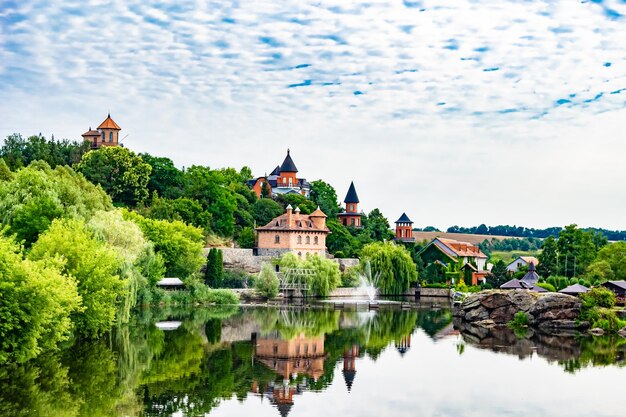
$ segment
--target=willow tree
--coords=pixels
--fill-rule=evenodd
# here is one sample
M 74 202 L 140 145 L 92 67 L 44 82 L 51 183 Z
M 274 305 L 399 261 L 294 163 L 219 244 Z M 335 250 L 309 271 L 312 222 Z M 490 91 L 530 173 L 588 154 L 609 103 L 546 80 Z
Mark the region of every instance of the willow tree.
M 404 247 L 391 242 L 374 242 L 363 247 L 361 254 L 361 260 L 364 265 L 366 261 L 369 261 L 373 275 L 380 274 L 378 284 L 381 294 L 394 295 L 399 295 L 408 291 L 412 284 L 417 281 L 417 273 L 416 266 L 412 259 L 410 254 Z

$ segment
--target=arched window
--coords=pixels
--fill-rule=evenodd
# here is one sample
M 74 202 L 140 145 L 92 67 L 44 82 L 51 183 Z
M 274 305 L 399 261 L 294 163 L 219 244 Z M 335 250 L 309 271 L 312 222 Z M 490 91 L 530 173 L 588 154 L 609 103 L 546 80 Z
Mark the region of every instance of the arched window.
M 279 235 L 275 235 L 275 244 L 279 244 L 280 242 L 280 237 Z
M 302 236 L 299 235 L 297 238 L 297 243 L 300 244 L 302 243 Z
M 287 179 L 285 176 L 283 179 L 283 180 L 284 185 L 287 181 Z
M 101 132 L 102 140 L 102 142 L 105 142 L 105 133 L 103 132 Z
M 310 244 L 310 238 L 308 235 L 305 240 L 305 242 L 307 245 Z
M 109 142 L 113 142 L 113 132 L 110 132 L 109 135 Z
M 350 223 L 353 227 L 355 224 L 355 219 L 353 218 L 350 219 Z
M 318 245 L 319 241 L 318 236 L 315 236 L 314 239 L 314 244 L 317 245 Z

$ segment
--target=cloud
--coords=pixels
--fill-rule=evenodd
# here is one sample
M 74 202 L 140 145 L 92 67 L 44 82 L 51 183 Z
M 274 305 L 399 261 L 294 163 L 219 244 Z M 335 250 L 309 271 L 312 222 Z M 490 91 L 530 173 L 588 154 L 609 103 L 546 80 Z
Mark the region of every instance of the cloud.
M 427 137 L 442 139 L 435 156 L 492 144 L 534 140 L 555 141 L 566 147 L 565 130 L 587 131 L 597 116 L 617 121 L 624 114 L 626 77 L 626 3 L 620 0 L 576 2 L 570 0 L 529 2 L 457 0 L 372 1 L 347 5 L 325 0 L 220 2 L 214 1 L 184 3 L 173 1 L 24 0 L 3 2 L 0 17 L 0 135 L 19 130 L 26 134 L 52 129 L 60 136 L 76 137 L 108 110 L 128 119 L 129 142 L 139 148 L 172 155 L 182 166 L 191 163 L 250 164 L 262 172 L 277 161 L 255 162 L 267 140 L 278 154 L 287 142 L 313 140 L 332 149 L 350 149 L 361 140 L 346 133 L 368 131 L 376 124 L 379 137 L 358 146 L 386 147 L 373 155 L 390 160 L 397 149 L 414 149 Z M 417 174 L 407 172 L 406 186 L 418 182 Z M 313 137 L 322 125 L 327 138 Z M 481 159 L 475 169 L 486 170 Z M 417 197 L 405 204 L 420 204 Z

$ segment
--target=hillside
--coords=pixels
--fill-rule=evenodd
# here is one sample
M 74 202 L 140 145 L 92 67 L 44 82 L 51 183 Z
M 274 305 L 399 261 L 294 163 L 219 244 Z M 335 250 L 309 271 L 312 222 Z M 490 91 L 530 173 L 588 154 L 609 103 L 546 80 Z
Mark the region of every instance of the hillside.
M 431 240 L 437 237 L 447 238 L 470 243 L 476 245 L 477 245 L 485 240 L 490 240 L 494 239 L 498 240 L 511 239 L 521 239 L 517 237 L 505 236 L 489 235 L 475 234 L 459 233 L 437 232 L 430 232 L 414 231 L 413 235 L 416 241 Z

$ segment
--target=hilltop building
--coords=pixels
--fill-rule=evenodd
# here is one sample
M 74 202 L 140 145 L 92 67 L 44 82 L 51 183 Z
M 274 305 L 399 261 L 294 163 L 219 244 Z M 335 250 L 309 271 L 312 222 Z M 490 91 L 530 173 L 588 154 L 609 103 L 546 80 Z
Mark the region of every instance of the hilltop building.
M 462 267 L 467 273 L 471 275 L 471 285 L 477 285 L 479 281 L 484 280 L 489 272 L 487 269 L 487 256 L 481 251 L 479 247 L 469 243 L 439 237 L 434 239 L 418 253 L 425 264 L 438 263 L 447 266 L 450 262 L 457 263 L 462 263 Z M 469 286 L 470 283 L 466 282 Z
M 304 258 L 308 253 L 326 256 L 326 238 L 330 232 L 326 225 L 326 215 L 318 208 L 309 215 L 300 214 L 300 210 L 297 206 L 295 210 L 289 205 L 284 214 L 275 218 L 266 225 L 256 229 L 257 235 L 257 245 L 256 249 L 257 255 L 278 257 L 287 252 L 292 252 Z
M 412 227 L 413 223 L 404 212 L 399 219 L 395 222 L 396 226 L 396 236 L 394 240 L 408 243 L 415 242 L 415 238 L 413 236 L 413 232 Z
M 287 154 L 282 164 L 272 170 L 271 174 L 256 178 L 248 181 L 248 184 L 259 198 L 266 197 L 272 197 L 278 194 L 301 194 L 308 198 L 310 195 L 310 184 L 303 178 L 297 178 L 298 169 L 290 155 L 290 151 L 288 148 Z
M 104 146 L 119 146 L 119 133 L 121 128 L 111 117 L 109 113 L 104 121 L 98 126 L 97 130 L 93 130 L 89 126 L 89 130 L 82 135 L 83 139 L 91 144 L 91 149 L 98 149 Z
M 516 273 L 519 269 L 523 267 L 528 266 L 533 263 L 535 267 L 540 263 L 536 257 L 528 256 L 520 256 L 514 260 L 509 264 L 507 265 L 506 270 L 511 274 Z
M 340 222 L 345 226 L 350 226 L 358 228 L 362 227 L 362 221 L 361 223 L 362 214 L 358 210 L 359 199 L 353 182 L 351 182 L 349 189 L 343 202 L 347 205 L 344 213 L 339 213 L 337 216 Z

